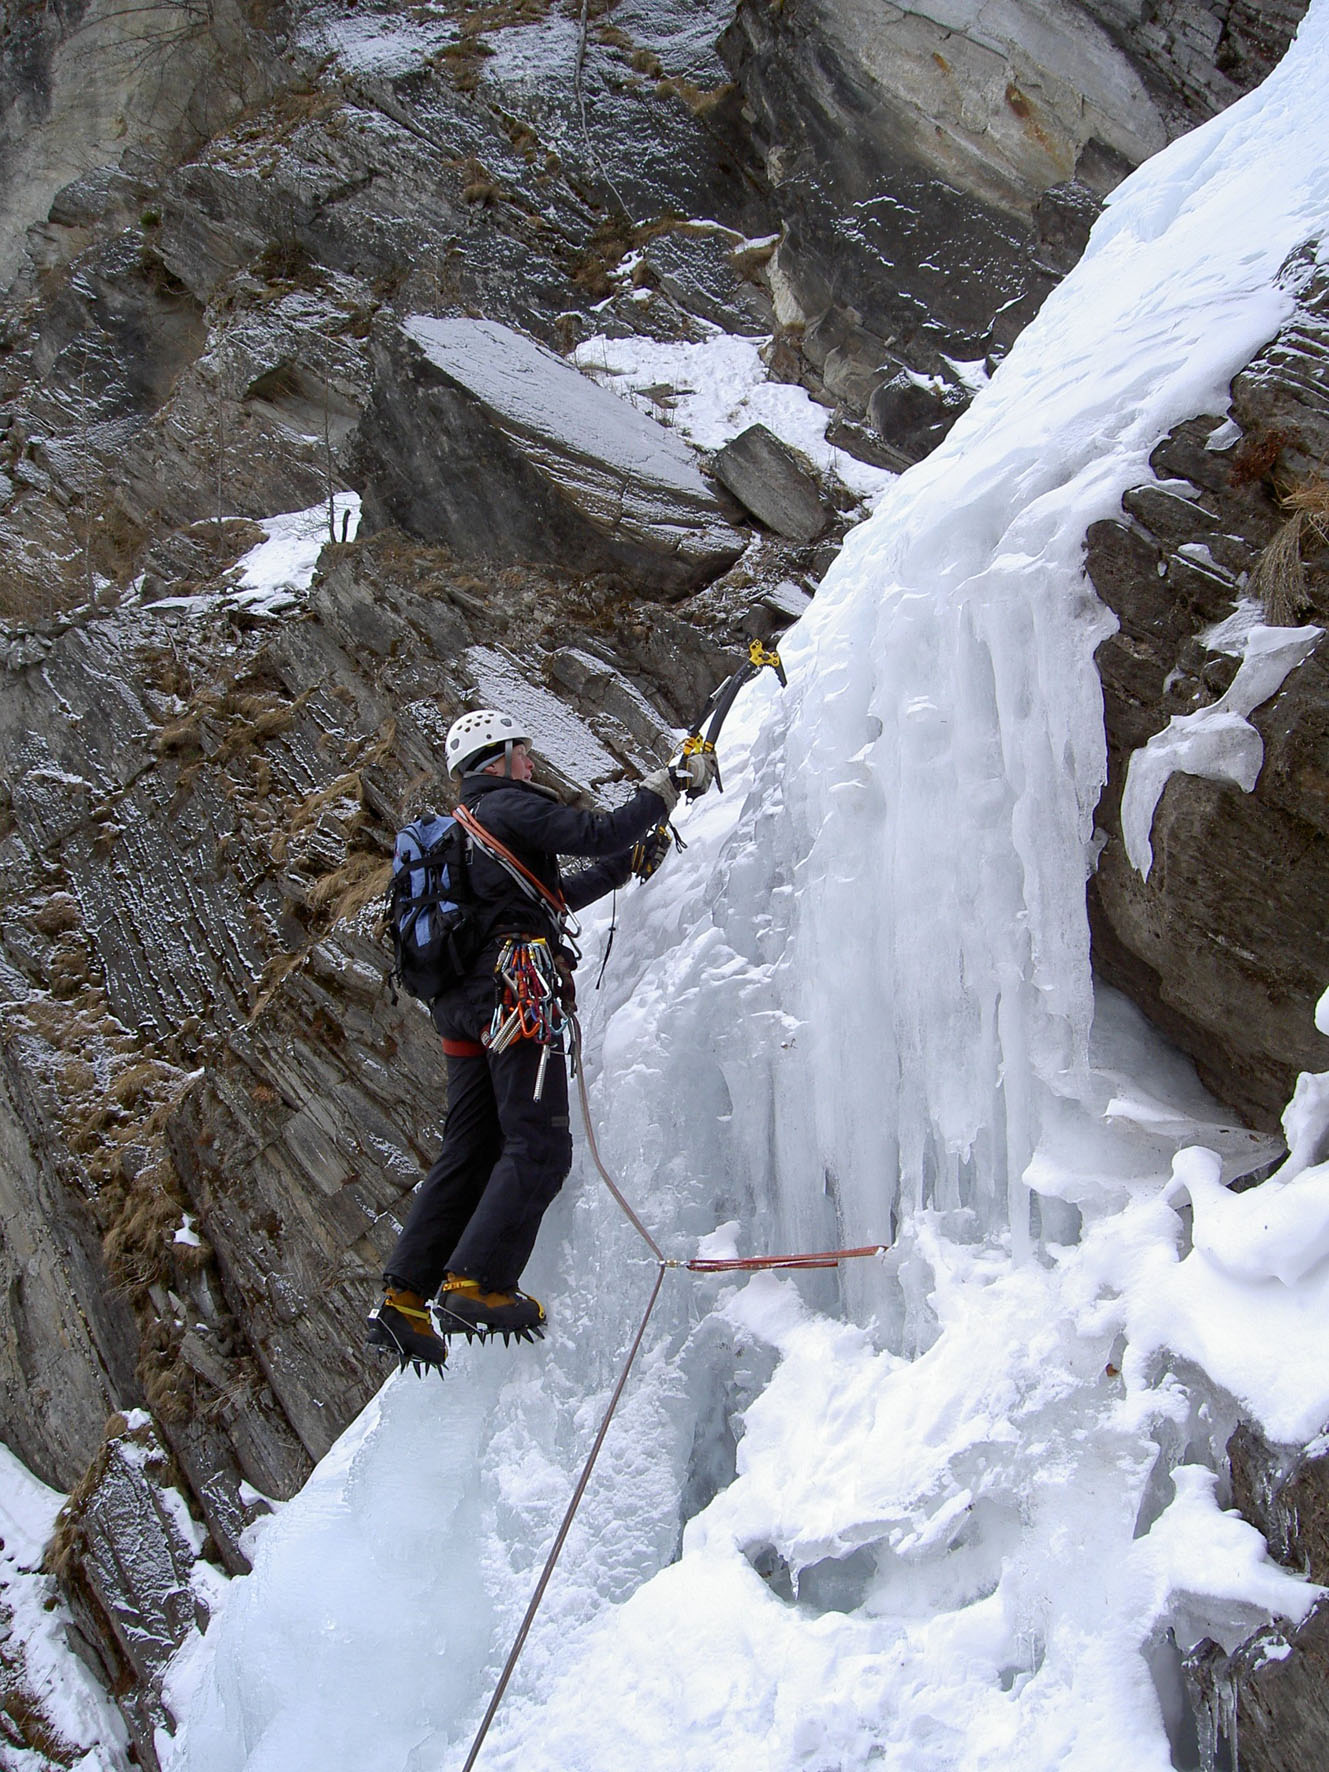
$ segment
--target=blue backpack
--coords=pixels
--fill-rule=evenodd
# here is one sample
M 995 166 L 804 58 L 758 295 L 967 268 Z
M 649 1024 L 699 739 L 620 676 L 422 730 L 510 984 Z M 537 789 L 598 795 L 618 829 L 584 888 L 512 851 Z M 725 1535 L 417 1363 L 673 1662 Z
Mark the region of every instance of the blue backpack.
M 407 992 L 430 1004 L 440 995 L 462 983 L 481 946 L 468 872 L 470 841 L 454 817 L 426 813 L 397 832 L 394 846 L 393 875 L 386 900 L 386 919 L 395 961 L 388 975 L 389 984 L 399 983 Z

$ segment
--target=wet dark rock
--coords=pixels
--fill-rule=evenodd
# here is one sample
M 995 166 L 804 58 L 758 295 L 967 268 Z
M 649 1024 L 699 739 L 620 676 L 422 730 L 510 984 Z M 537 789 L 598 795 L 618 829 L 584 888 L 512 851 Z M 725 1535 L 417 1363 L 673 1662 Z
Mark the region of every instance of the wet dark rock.
M 739 335 L 765 336 L 773 330 L 775 319 L 771 299 L 763 284 L 744 274 L 735 260 L 736 239 L 713 230 L 702 232 L 674 230 L 658 235 L 645 248 L 643 262 L 647 274 L 685 311 Z
M 813 542 L 826 526 L 828 514 L 821 500 L 819 486 L 813 466 L 761 424 L 752 425 L 723 448 L 712 458 L 712 473 L 766 527 L 793 541 L 804 544 Z
M 1038 232 L 1040 256 L 1047 265 L 1059 272 L 1068 271 L 1080 258 L 1102 206 L 1102 195 L 1081 178 L 1074 178 L 1045 191 L 1034 206 L 1033 216 Z M 1119 182 L 1129 168 L 1124 167 L 1112 183 Z
M 1186 1658 L 1185 1675 L 1195 1711 L 1213 1747 L 1221 1742 L 1247 1772 L 1319 1772 L 1329 1757 L 1329 1604 L 1321 1602 L 1296 1629 L 1273 1627 L 1261 1630 L 1229 1654 L 1207 1641 Z M 1274 1559 L 1319 1585 L 1329 1582 L 1329 1453 L 1321 1441 L 1304 1450 L 1271 1445 L 1249 1424 L 1240 1425 L 1228 1445 L 1233 1504 L 1264 1536 Z
M 969 393 L 952 379 L 941 376 L 926 378 L 901 370 L 875 389 L 868 403 L 868 416 L 874 428 L 899 461 L 909 462 L 920 459 L 942 440 L 968 403 Z

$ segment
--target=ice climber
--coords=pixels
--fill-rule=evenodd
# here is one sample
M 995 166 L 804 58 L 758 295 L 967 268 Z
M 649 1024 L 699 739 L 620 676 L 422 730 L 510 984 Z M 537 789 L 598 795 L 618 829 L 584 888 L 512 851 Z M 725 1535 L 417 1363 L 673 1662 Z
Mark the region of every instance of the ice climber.
M 481 709 L 458 718 L 446 736 L 446 761 L 461 783 L 459 819 L 470 830 L 469 888 L 480 929 L 479 953 L 459 985 L 433 1000 L 431 1012 L 446 1054 L 448 1110 L 442 1150 L 420 1187 L 384 1274 L 384 1297 L 371 1314 L 369 1344 L 409 1360 L 442 1366 L 449 1334 L 539 1334 L 546 1317 L 540 1302 L 517 1289 L 542 1218 L 572 1166 L 566 1058 L 549 1045 L 547 1020 L 571 1009 L 573 954 L 564 938 L 557 905 L 574 912 L 627 882 L 634 868 L 645 877 L 657 867 L 669 840 L 663 827 L 684 786 L 695 797 L 715 780 L 714 755 L 702 751 L 648 774 L 631 799 L 610 813 L 577 810 L 532 780 L 531 739 L 508 713 Z M 562 879 L 558 856 L 593 858 L 591 865 Z

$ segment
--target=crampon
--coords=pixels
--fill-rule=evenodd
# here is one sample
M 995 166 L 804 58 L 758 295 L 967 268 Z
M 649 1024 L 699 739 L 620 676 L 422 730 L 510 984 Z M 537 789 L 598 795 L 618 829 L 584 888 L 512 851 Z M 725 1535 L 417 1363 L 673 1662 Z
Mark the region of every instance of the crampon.
M 366 1344 L 371 1348 L 396 1358 L 402 1371 L 410 1364 L 420 1377 L 426 1368 L 437 1370 L 443 1377 L 448 1350 L 446 1341 L 439 1334 L 430 1308 L 426 1301 L 414 1293 L 389 1287 L 379 1305 L 370 1312 Z
M 445 1337 L 455 1334 L 486 1340 L 501 1335 L 506 1345 L 512 1340 L 531 1341 L 543 1338 L 546 1315 L 539 1301 L 518 1291 L 487 1292 L 474 1280 L 448 1275 L 436 1306 L 436 1321 L 439 1334 Z

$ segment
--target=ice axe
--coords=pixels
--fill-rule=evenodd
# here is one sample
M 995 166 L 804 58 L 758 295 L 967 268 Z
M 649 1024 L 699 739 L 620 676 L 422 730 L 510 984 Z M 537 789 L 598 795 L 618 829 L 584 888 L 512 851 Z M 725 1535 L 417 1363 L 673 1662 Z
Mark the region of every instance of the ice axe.
M 678 752 L 678 761 L 701 752 L 710 754 L 715 762 L 715 786 L 723 792 L 723 785 L 715 752 L 718 735 L 741 689 L 764 668 L 773 668 L 782 687 L 787 687 L 787 678 L 778 651 L 766 647 L 756 639 L 750 643 L 748 656 L 712 693 Z M 649 878 L 663 860 L 671 834 L 679 849 L 685 844 L 666 819 L 653 829 L 634 849 L 632 872 L 640 879 Z M 689 799 L 695 799 L 702 790 L 688 786 L 685 791 Z

